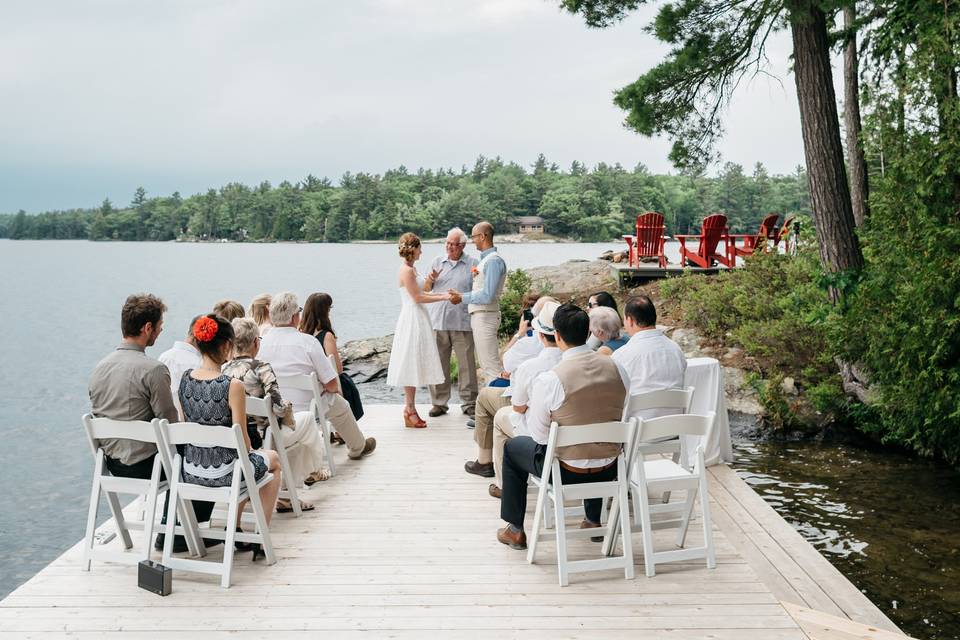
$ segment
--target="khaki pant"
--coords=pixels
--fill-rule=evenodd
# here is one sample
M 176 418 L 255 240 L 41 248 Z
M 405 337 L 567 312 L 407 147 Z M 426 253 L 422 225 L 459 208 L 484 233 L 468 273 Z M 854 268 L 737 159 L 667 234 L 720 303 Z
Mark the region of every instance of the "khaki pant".
M 493 432 L 493 462 L 496 475 L 495 483 L 502 489 L 503 465 L 504 448 L 507 441 L 514 437 L 514 428 L 509 416 L 515 412 L 512 406 L 508 406 L 500 409 L 496 412 L 493 423 L 494 427 Z
M 500 312 L 475 311 L 469 315 L 480 368 L 480 383 L 483 387 L 499 376 L 503 369 L 499 353 L 498 336 L 500 321 Z
M 470 415 L 474 414 L 478 387 L 474 338 L 471 331 L 453 331 L 441 330 L 434 332 L 445 378 L 443 383 L 429 386 L 432 404 L 447 409 L 451 391 L 450 368 L 451 350 L 455 351 L 458 361 L 458 393 L 463 412 Z
M 493 449 L 493 422 L 494 416 L 501 408 L 509 406 L 511 399 L 501 396 L 505 388 L 485 387 L 480 390 L 476 404 L 474 439 L 480 449 L 489 450 Z
M 326 409 L 325 418 L 330 422 L 333 429 L 343 438 L 348 449 L 348 454 L 354 456 L 361 455 L 365 446 L 365 437 L 359 428 L 348 403 L 342 395 L 338 394 L 324 393 Z

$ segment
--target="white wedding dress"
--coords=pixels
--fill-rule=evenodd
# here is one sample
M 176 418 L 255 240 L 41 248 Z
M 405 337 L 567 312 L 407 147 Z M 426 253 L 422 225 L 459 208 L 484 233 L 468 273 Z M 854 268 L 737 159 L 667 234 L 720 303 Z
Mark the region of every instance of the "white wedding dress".
M 401 307 L 394 335 L 387 376 L 387 384 L 397 387 L 410 386 L 416 387 L 443 383 L 445 378 L 441 365 L 435 337 L 429 317 L 424 305 L 415 302 L 404 287 L 400 287 Z M 423 278 L 417 276 L 417 286 L 422 290 Z

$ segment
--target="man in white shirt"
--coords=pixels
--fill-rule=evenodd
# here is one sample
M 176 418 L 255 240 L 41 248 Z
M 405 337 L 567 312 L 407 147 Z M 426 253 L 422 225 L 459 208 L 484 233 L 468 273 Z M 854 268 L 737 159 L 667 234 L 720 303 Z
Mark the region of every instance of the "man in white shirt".
M 166 366 L 170 374 L 171 390 L 173 401 L 182 420 L 182 411 L 179 399 L 179 387 L 183 374 L 188 370 L 199 367 L 202 361 L 202 357 L 195 345 L 195 340 L 192 334 L 192 329 L 200 315 L 192 319 L 186 335 L 183 341 L 175 341 L 173 346 L 159 356 L 158 360 Z
M 323 390 L 322 400 L 325 417 L 344 440 L 348 448 L 348 458 L 358 459 L 372 452 L 376 446 L 376 441 L 373 437 L 365 438 L 359 428 L 348 403 L 338 391 L 338 374 L 324 352 L 322 346 L 314 336 L 299 332 L 298 327 L 302 310 L 294 293 L 284 292 L 274 295 L 270 305 L 270 315 L 273 327 L 267 335 L 262 338 L 258 357 L 271 365 L 278 378 L 294 375 L 316 373 Z M 308 407 L 313 397 L 312 392 L 294 389 L 280 389 L 284 398 L 292 403 L 296 421 L 314 419 Z
M 498 410 L 493 420 L 493 463 L 497 483 L 488 485 L 488 492 L 492 497 L 500 498 L 504 446 L 509 439 L 521 435 L 528 435 L 526 428 L 526 416 L 532 384 L 540 374 L 551 369 L 561 361 L 561 351 L 557 345 L 553 319 L 555 312 L 561 305 L 551 298 L 542 307 L 532 322 L 535 337 L 540 341 L 542 348 L 536 356 L 521 363 L 512 376 L 510 386 L 504 395 L 509 397 L 510 405 Z
M 581 425 L 620 420 L 629 385 L 629 377 L 611 358 L 593 352 L 586 344 L 589 333 L 589 316 L 581 309 L 569 303 L 558 308 L 553 317 L 557 345 L 562 353 L 560 362 L 552 369 L 537 376 L 533 383 L 526 413 L 525 427 L 528 435 L 514 437 L 507 442 L 504 449 L 502 484 L 501 517 L 508 525 L 497 532 L 497 540 L 516 549 L 526 548 L 526 538 L 523 528 L 526 506 L 529 474 L 542 475 L 551 423 L 556 422 L 562 426 Z M 620 444 L 600 442 L 558 448 L 556 455 L 560 462 L 561 480 L 567 484 L 611 481 L 616 478 L 616 460 L 621 452 Z M 580 528 L 600 528 L 601 499 L 584 500 L 585 519 Z
M 459 363 L 466 363 L 466 366 L 460 366 L 458 376 L 458 390 L 462 412 L 472 418 L 475 412 L 475 405 L 478 389 L 475 348 L 470 318 L 466 305 L 443 302 L 427 305 L 445 377 L 443 384 L 429 386 L 432 405 L 428 415 L 435 417 L 447 413 L 451 385 L 449 372 L 451 351 L 455 352 Z M 446 254 L 434 259 L 424 285 L 425 291 L 443 291 L 454 290 L 462 293 L 472 290 L 474 273 L 470 270 L 478 264 L 476 259 L 464 253 L 467 240 L 466 234 L 459 228 L 453 228 L 448 232 L 445 246 Z
M 624 308 L 624 327 L 630 338 L 626 344 L 613 352 L 611 357 L 628 373 L 630 380 L 630 396 L 656 390 L 683 388 L 687 361 L 680 347 L 656 328 L 657 313 L 652 301 L 646 296 L 641 295 L 630 299 Z M 652 418 L 674 410 L 650 409 L 643 417 Z

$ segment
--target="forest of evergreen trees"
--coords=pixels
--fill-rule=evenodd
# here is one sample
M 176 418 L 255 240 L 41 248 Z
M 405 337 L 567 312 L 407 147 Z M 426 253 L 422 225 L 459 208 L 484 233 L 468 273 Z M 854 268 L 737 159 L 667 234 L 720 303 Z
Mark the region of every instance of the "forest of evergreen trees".
M 641 164 L 631 170 L 602 163 L 591 169 L 576 161 L 565 172 L 541 155 L 528 171 L 521 165 L 480 157 L 471 169 L 410 172 L 403 166 L 380 175 L 346 173 L 337 184 L 310 175 L 296 185 L 285 181 L 274 187 L 267 181 L 255 187 L 234 183 L 185 198 L 179 195 L 151 197 L 140 187 L 127 206 L 117 206 L 107 198 L 99 208 L 0 215 L 0 236 L 15 239 L 79 239 L 139 241 L 197 240 L 334 242 L 393 239 L 406 230 L 428 237 L 442 236 L 452 225 L 466 228 L 482 218 L 491 221 L 501 233 L 510 231 L 509 217 L 528 215 L 542 216 L 548 234 L 590 241 L 608 241 L 628 232 L 637 213 L 649 210 L 665 213 L 669 234 L 696 231 L 703 216 L 716 211 L 727 213 L 732 231 L 754 230 L 765 213 L 809 213 L 807 178 L 801 166 L 791 175 L 770 175 L 760 162 L 747 174 L 739 164 L 726 163 L 715 178 L 702 175 L 653 175 Z

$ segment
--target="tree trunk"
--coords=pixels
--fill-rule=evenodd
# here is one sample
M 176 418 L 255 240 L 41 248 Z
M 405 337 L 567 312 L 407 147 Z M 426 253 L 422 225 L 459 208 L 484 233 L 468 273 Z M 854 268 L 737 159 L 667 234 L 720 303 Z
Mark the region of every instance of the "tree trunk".
M 866 161 L 860 140 L 862 127 L 859 103 L 859 70 L 856 31 L 850 33 L 844 52 L 844 113 L 848 171 L 854 221 L 857 227 L 861 227 L 869 213 L 868 204 L 869 188 Z M 851 30 L 856 19 L 856 6 L 852 5 L 844 8 L 844 26 Z
M 850 193 L 845 170 L 837 108 L 830 63 L 830 53 L 825 14 L 813 0 L 794 0 L 790 3 L 791 13 L 791 28 L 794 50 L 794 68 L 798 98 L 812 212 L 821 261 L 828 272 L 862 269 L 863 257 L 855 231 Z

